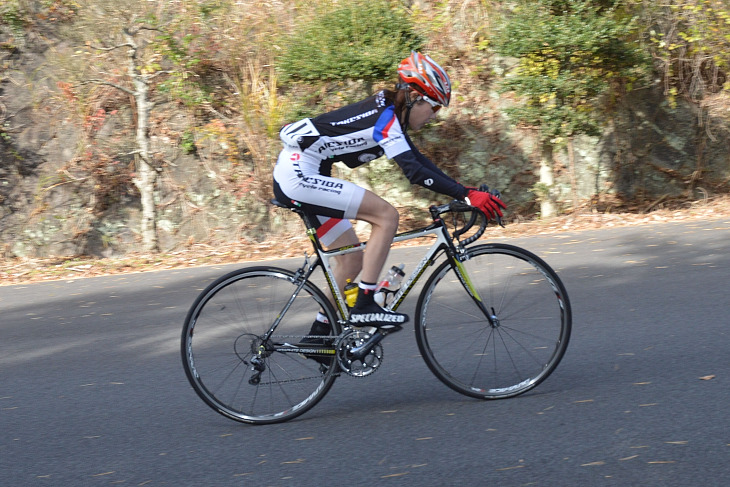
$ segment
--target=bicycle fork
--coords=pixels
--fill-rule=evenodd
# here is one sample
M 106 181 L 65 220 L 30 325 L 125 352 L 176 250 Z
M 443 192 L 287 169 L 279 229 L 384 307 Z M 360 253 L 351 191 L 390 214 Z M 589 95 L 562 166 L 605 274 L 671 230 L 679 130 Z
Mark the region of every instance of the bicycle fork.
M 485 317 L 492 328 L 496 328 L 500 326 L 499 320 L 496 314 L 494 307 L 488 309 L 477 289 L 474 285 L 461 259 L 461 256 L 452 256 L 453 267 L 462 285 L 479 309 Z

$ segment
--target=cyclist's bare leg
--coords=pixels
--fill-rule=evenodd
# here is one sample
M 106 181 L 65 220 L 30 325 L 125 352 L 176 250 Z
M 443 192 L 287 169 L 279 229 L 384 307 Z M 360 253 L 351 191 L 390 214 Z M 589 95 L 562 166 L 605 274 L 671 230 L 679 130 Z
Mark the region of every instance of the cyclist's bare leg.
M 373 326 L 386 331 L 396 331 L 401 329 L 401 325 L 409 320 L 406 314 L 390 311 L 386 311 L 374 301 L 374 289 L 364 285 L 368 283 L 374 287 L 376 283 L 387 258 L 394 237 L 398 228 L 399 215 L 396 209 L 386 201 L 368 190 L 364 196 L 359 208 L 357 219 L 366 221 L 372 225 L 372 229 L 363 258 L 363 269 L 361 273 L 361 283 L 356 303 L 350 314 L 350 322 L 355 326 Z
M 362 282 L 376 283 L 387 258 L 393 239 L 398 229 L 399 215 L 396 209 L 388 202 L 371 192 L 366 191 L 357 214 L 357 219 L 366 221 L 372 225 L 372 229 L 363 260 L 361 278 Z
M 343 293 L 348 279 L 354 281 L 362 269 L 363 257 L 363 251 L 353 252 L 354 253 L 344 254 L 336 257 L 333 269 L 334 278 L 340 292 Z M 357 244 L 359 241 L 354 229 L 350 228 L 334 240 L 327 248 L 332 249 Z M 309 332 L 310 335 L 316 335 L 329 334 L 329 325 L 324 324 L 315 320 Z M 335 299 L 329 287 L 326 294 L 334 306 L 336 306 Z M 324 316 L 323 310 L 320 310 L 320 319 Z M 304 342 L 311 342 L 311 339 L 305 339 Z
M 336 257 L 333 272 L 336 282 L 341 293 L 343 291 L 348 279 L 354 281 L 362 269 L 363 263 L 363 251 L 358 251 Z M 328 247 L 330 249 L 357 244 L 359 240 L 353 228 L 350 228 L 331 243 Z M 334 298 L 329 292 L 329 296 L 334 305 Z

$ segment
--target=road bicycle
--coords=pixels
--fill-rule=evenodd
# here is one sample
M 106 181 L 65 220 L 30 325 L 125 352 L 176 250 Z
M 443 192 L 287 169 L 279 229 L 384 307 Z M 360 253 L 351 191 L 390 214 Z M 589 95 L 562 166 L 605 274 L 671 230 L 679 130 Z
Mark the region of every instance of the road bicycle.
M 332 258 L 366 249 L 367 242 L 324 251 L 308 214 L 298 208 L 292 208 L 304 222 L 315 253 L 304 256 L 304 262 L 296 271 L 265 265 L 238 269 L 215 280 L 198 296 L 187 315 L 182 332 L 181 349 L 183 365 L 190 384 L 201 399 L 218 413 L 242 423 L 262 424 L 283 422 L 299 416 L 317 404 L 327 394 L 338 376 L 368 377 L 383 365 L 383 340 L 389 332 L 355 327 L 348 322 L 349 309 L 332 272 Z M 397 234 L 393 242 L 427 237 L 436 239 L 402 285 L 392 296 L 386 309 L 397 310 L 427 271 L 432 269 L 418 297 L 414 323 L 417 346 L 429 369 L 446 385 L 461 394 L 480 399 L 510 398 L 527 392 L 545 380 L 557 367 L 567 348 L 571 331 L 571 307 L 565 287 L 556 273 L 541 258 L 523 248 L 501 243 L 473 244 L 484 234 L 488 221 L 484 213 L 462 201 L 457 200 L 429 208 L 433 222 L 425 227 Z M 319 310 L 327 317 L 330 325 L 329 334 L 307 335 Z M 322 271 L 333 301 L 311 279 L 318 268 Z M 274 205 L 289 208 L 274 200 Z

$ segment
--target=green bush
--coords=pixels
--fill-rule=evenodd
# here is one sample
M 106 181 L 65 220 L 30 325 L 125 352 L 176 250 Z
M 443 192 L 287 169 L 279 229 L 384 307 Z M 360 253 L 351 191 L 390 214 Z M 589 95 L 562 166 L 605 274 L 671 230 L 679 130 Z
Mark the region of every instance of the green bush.
M 389 0 L 352 0 L 303 22 L 287 41 L 277 63 L 283 81 L 325 81 L 347 79 L 356 79 L 372 81 L 393 77 L 397 64 L 412 50 L 418 50 L 424 41 L 414 30 L 408 14 Z
M 626 14 L 623 8 L 623 0 L 523 0 L 518 2 L 493 39 L 495 50 L 502 55 L 519 59 L 516 67 L 502 83 L 503 91 L 513 91 L 523 99 L 521 105 L 505 110 L 515 122 L 541 128 L 543 140 L 555 140 L 581 134 L 596 136 L 601 133 L 608 101 L 619 94 L 618 86 L 629 91 L 633 82 L 645 78 L 649 71 L 648 59 L 644 55 L 640 44 L 635 42 L 637 26 L 634 17 Z

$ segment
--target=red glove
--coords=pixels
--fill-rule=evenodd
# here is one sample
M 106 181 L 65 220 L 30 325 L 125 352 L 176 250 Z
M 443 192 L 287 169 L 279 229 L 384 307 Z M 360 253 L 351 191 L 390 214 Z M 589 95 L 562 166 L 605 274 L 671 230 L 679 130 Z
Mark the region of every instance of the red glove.
M 501 210 L 506 209 L 506 205 L 497 197 L 489 193 L 473 189 L 469 189 L 466 197 L 467 203 L 481 210 L 486 214 L 488 218 L 497 219 L 497 217 L 502 217 L 503 214 Z

